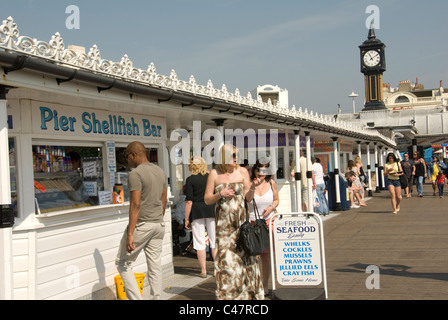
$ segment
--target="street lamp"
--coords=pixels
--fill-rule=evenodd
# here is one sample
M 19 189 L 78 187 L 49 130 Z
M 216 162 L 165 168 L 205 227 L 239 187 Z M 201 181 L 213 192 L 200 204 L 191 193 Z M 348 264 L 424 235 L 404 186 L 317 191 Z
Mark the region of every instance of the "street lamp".
M 352 98 L 353 100 L 353 114 L 355 114 L 355 98 L 359 96 L 360 95 L 356 94 L 352 91 L 352 92 L 348 97 Z

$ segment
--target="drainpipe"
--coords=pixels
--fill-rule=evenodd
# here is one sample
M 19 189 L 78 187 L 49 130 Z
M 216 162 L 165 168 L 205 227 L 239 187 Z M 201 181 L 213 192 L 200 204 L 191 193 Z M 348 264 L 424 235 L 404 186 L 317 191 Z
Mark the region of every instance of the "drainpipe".
M 6 97 L 7 89 L 0 85 L 0 300 L 13 300 L 13 268 L 12 245 L 12 228 L 14 220 L 11 204 L 10 173 L 9 162 L 8 128 L 7 119 L 7 102 Z

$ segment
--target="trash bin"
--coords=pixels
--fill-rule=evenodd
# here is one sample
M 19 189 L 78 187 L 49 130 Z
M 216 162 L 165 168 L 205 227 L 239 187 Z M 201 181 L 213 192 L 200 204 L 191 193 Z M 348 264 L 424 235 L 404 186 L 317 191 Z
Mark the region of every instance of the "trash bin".
M 336 211 L 336 198 L 335 173 L 330 171 L 329 176 L 330 178 L 327 184 L 328 194 L 329 209 L 332 211 Z M 341 176 L 338 173 L 340 188 L 341 210 L 345 211 L 350 209 L 350 203 L 347 195 L 347 191 L 348 185 L 346 179 Z
M 124 284 L 122 280 L 120 275 L 119 274 L 114 277 L 114 279 L 116 287 L 117 298 L 121 300 L 127 300 Z M 143 296 L 143 287 L 145 275 L 144 273 L 134 273 L 140 292 Z

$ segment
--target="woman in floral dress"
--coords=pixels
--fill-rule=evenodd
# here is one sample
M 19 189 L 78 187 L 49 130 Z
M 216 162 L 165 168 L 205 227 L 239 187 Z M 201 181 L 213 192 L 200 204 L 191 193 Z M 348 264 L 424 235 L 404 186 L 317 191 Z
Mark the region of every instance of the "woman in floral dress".
M 210 172 L 207 183 L 204 199 L 206 204 L 216 203 L 215 211 L 216 215 L 216 245 L 215 274 L 217 286 L 216 294 L 217 300 L 239 300 L 264 299 L 264 292 L 259 264 L 259 256 L 250 256 L 237 246 L 239 228 L 246 219 L 246 213 L 244 200 L 245 196 L 248 201 L 252 201 L 255 188 L 261 181 L 256 180 L 251 184 L 247 169 L 237 166 L 237 151 L 235 147 L 226 145 L 221 148 L 221 155 L 222 163 Z

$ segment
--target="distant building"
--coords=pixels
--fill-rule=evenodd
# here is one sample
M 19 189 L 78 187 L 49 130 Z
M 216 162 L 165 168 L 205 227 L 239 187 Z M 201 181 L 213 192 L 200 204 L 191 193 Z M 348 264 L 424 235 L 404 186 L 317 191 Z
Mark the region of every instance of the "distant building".
M 373 29 L 370 28 L 368 38 L 360 47 L 361 57 L 361 71 L 364 75 L 365 85 L 365 92 L 364 107 L 361 112 L 353 114 L 336 114 L 334 119 L 355 123 L 364 127 L 377 130 L 387 137 L 396 140 L 399 151 L 421 150 L 430 147 L 437 148 L 444 147 L 443 156 L 446 156 L 445 148 L 448 144 L 448 89 L 444 89 L 441 80 L 439 87 L 434 89 L 425 89 L 418 79 L 413 84 L 410 80 L 400 82 L 397 88 L 392 88 L 390 83 L 383 83 L 382 74 L 386 70 L 385 61 L 385 44 L 377 39 Z
M 425 108 L 432 108 L 436 107 L 444 109 L 446 112 L 448 104 L 448 89 L 443 89 L 443 83 L 441 80 L 439 88 L 433 89 L 425 89 L 423 84 L 420 84 L 418 78 L 416 78 L 416 82 L 412 84 L 409 80 L 400 82 L 398 88 L 391 88 L 389 82 L 383 85 L 384 102 L 387 108 L 393 110 L 404 110 L 424 107 Z
M 409 151 L 411 146 L 419 146 L 424 148 L 448 145 L 448 89 L 443 88 L 443 83 L 441 80 L 439 88 L 431 89 L 425 89 L 423 84 L 421 84 L 417 78 L 415 82 L 407 81 L 400 81 L 398 88 L 391 87 L 389 83 L 384 83 L 383 87 L 384 103 L 387 109 L 376 111 L 364 111 L 354 114 L 340 114 L 336 115 L 339 120 L 353 122 L 366 127 L 378 130 L 383 134 L 393 139 L 396 139 L 398 147 L 400 151 Z
M 288 109 L 289 104 L 288 91 L 277 86 L 269 85 L 271 84 L 265 84 L 267 85 L 259 86 L 255 89 L 251 91 L 252 97 L 257 100 L 259 95 L 263 102 L 268 103 L 270 99 L 272 105 L 276 107 L 277 103 L 279 108 Z

